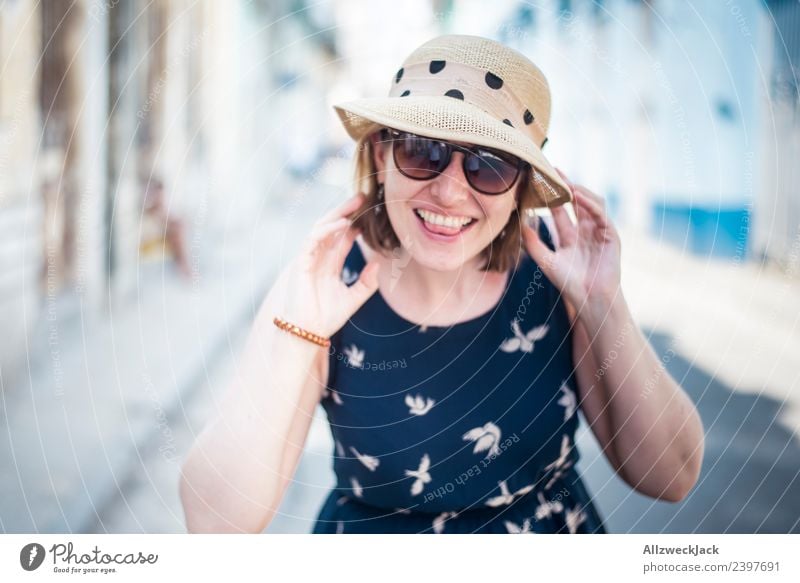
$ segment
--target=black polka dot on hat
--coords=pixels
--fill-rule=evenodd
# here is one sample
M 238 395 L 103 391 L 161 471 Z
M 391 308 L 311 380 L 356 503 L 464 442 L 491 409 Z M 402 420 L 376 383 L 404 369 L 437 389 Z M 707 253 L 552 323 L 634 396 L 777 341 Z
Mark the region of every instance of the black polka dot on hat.
M 534 116 L 533 115 L 530 111 L 526 109 L 523 116 L 524 121 L 526 125 L 527 125 L 531 124 L 534 120 Z
M 400 96 L 403 97 L 408 96 L 410 94 L 410 90 L 404 90 Z
M 396 76 L 396 84 L 397 82 L 398 84 L 402 77 L 404 72 L 404 68 L 401 68 L 397 71 Z
M 446 61 L 442 60 L 433 60 L 430 62 L 429 69 L 430 73 L 435 74 L 439 72 L 445 68 Z
M 503 80 L 499 77 L 491 72 L 487 72 L 485 76 L 485 81 L 490 88 L 495 89 L 500 89 L 503 84 Z
M 464 96 L 462 92 L 456 89 L 451 89 L 445 93 L 445 96 L 452 97 L 457 99 L 464 100 Z
M 503 119 L 503 123 L 504 123 L 512 127 L 513 127 L 513 125 L 510 120 L 506 119 Z

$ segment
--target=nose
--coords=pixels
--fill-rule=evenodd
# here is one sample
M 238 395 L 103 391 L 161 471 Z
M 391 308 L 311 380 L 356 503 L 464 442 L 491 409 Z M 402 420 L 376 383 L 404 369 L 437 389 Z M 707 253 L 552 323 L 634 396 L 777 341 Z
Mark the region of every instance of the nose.
M 464 154 L 461 152 L 454 152 L 448 165 L 441 174 L 432 181 L 431 192 L 442 207 L 447 208 L 456 207 L 467 200 L 471 194 L 471 190 L 463 171 Z

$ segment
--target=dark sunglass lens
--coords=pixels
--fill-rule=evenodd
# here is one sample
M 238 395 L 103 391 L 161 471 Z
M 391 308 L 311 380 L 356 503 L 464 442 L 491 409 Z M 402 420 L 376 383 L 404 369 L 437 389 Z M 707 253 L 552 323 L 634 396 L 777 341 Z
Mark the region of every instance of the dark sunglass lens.
M 475 189 L 486 194 L 500 194 L 510 189 L 515 181 L 519 171 L 518 166 L 488 151 L 483 151 L 479 154 L 472 153 L 465 158 L 465 171 L 467 178 Z
M 409 177 L 421 179 L 431 178 L 440 173 L 446 166 L 449 159 L 447 147 L 444 143 L 415 135 L 407 134 L 398 138 L 394 145 L 395 162 L 401 172 Z

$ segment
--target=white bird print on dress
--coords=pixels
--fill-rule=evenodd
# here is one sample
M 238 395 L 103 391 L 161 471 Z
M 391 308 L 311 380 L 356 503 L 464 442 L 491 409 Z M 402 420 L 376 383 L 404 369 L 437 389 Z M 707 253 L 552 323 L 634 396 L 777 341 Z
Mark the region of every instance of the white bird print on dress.
M 361 368 L 363 364 L 365 353 L 363 349 L 359 349 L 356 345 L 352 344 L 349 347 L 344 349 L 343 352 L 347 357 L 349 365 L 356 368 Z
M 345 452 L 343 447 L 341 443 L 337 440 L 335 440 L 335 446 L 337 454 L 340 458 L 345 456 Z
M 525 518 L 521 526 L 511 521 L 504 521 L 504 524 L 508 532 L 512 534 L 533 534 L 533 531 L 531 529 L 531 522 L 529 518 Z
M 408 393 L 405 397 L 405 403 L 409 408 L 409 412 L 410 414 L 419 416 L 424 415 L 432 408 L 435 403 L 433 399 L 429 398 L 425 399 L 419 394 L 414 397 Z
M 342 405 L 343 401 L 337 391 L 330 389 L 325 388 L 327 389 L 323 389 L 323 399 L 330 398 L 334 403 L 338 405 Z
M 487 450 L 486 457 L 500 454 L 499 444 L 501 437 L 501 431 L 499 427 L 491 422 L 487 422 L 484 426 L 471 429 L 462 436 L 463 440 L 476 442 L 472 453 L 480 453 Z
M 511 326 L 514 333 L 514 337 L 507 339 L 501 344 L 500 349 L 510 353 L 519 350 L 523 352 L 529 353 L 533 352 L 535 342 L 542 339 L 547 333 L 550 327 L 546 324 L 541 325 L 533 328 L 524 335 L 520 329 L 519 320 L 515 318 L 512 322 Z
M 457 516 L 458 513 L 454 511 L 445 511 L 435 517 L 432 524 L 433 529 L 434 533 L 439 534 L 443 532 L 446 521 Z
M 561 385 L 560 389 L 563 393 L 562 397 L 559 399 L 558 404 L 562 405 L 565 409 L 565 414 L 564 421 L 568 420 L 574 413 L 576 409 L 576 394 L 569 388 L 565 382 Z
M 511 504 L 515 498 L 522 496 L 533 490 L 534 486 L 533 484 L 524 487 L 511 494 L 510 491 L 505 480 L 498 482 L 501 492 L 500 496 L 489 498 L 485 503 L 489 506 L 494 507 Z
M 569 444 L 569 436 L 565 434 L 562 439 L 560 454 L 558 458 L 543 469 L 546 471 L 553 470 L 554 472 L 548 483 L 544 489 L 550 489 L 556 480 L 561 477 L 564 473 L 573 463 L 569 456 L 571 448 Z
M 350 449 L 353 453 L 364 466 L 371 471 L 375 471 L 379 464 L 379 459 L 373 456 L 359 453 L 355 448 L 351 446 Z
M 351 477 L 350 479 L 354 495 L 360 499 L 363 495 L 363 488 L 355 477 Z
M 354 271 L 350 271 L 348 267 L 345 266 L 342 271 L 341 278 L 343 282 L 347 285 L 354 283 L 359 277 L 359 273 Z
M 566 510 L 566 515 L 565 517 L 567 526 L 570 534 L 575 534 L 579 526 L 584 523 L 587 517 L 584 511 L 580 507 Z
M 411 495 L 414 496 L 420 494 L 424 488 L 424 484 L 431 482 L 431 477 L 428 471 L 430 466 L 430 459 L 428 454 L 426 452 L 421 459 L 419 466 L 417 470 L 405 470 L 405 475 L 411 477 L 416 478 L 412 484 L 411 489 Z
M 537 492 L 537 497 L 540 503 L 535 512 L 535 516 L 536 520 L 540 520 L 551 517 L 555 513 L 563 512 L 563 504 L 559 501 L 550 501 L 546 500 L 541 492 Z

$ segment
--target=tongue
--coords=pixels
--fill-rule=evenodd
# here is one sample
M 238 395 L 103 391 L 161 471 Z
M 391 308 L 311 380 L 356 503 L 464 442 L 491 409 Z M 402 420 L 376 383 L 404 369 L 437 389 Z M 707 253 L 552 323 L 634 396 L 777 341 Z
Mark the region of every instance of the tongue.
M 433 232 L 438 234 L 449 235 L 454 235 L 460 232 L 461 228 L 456 228 L 433 224 L 426 221 L 424 223 L 427 229 Z

